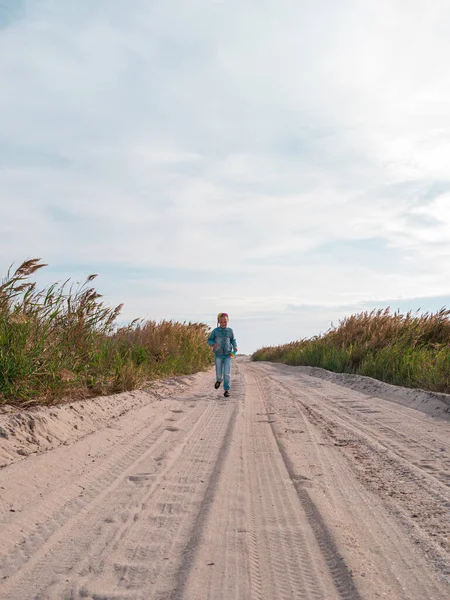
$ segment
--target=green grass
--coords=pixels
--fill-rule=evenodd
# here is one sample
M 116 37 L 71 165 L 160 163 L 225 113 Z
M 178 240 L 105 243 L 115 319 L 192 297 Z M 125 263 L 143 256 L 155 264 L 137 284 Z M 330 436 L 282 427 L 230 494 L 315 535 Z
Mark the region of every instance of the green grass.
M 76 288 L 68 281 L 60 285 L 54 284 L 40 291 L 30 279 L 36 271 L 46 266 L 38 258 L 26 261 L 14 271 L 10 270 L 0 284 L 0 403 L 24 406 L 35 404 L 53 404 L 68 398 L 83 398 L 139 388 L 154 379 L 197 372 L 212 364 L 212 353 L 206 342 L 209 327 L 201 323 L 162 322 L 135 320 L 126 327 L 117 327 L 116 322 L 122 307 L 109 308 L 102 303 L 101 295 L 90 285 L 97 275 L 90 275 L 82 285 Z
M 322 336 L 297 341 L 277 347 L 264 347 L 256 351 L 252 357 L 254 361 L 265 360 L 293 365 L 316 366 L 335 372 L 361 374 L 396 385 L 446 393 L 450 393 L 450 311 L 443 308 L 437 313 L 414 314 L 410 312 L 405 315 L 398 313 L 391 313 L 389 309 L 361 313 L 348 317 Z

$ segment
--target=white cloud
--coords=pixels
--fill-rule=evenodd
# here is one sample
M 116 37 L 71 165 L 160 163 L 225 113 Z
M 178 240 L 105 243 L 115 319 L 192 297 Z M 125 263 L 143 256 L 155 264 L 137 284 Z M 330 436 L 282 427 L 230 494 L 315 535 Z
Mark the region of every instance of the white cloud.
M 232 0 L 222 2 L 182 0 L 163 3 L 111 1 L 49 2 L 35 0 L 0 29 L 0 114 L 0 251 L 3 273 L 11 262 L 35 255 L 69 273 L 78 264 L 91 271 L 118 270 L 104 282 L 112 302 L 125 302 L 127 315 L 178 318 L 214 314 L 228 304 L 237 317 L 295 319 L 309 330 L 310 316 L 302 317 L 302 306 L 315 304 L 326 322 L 331 308 L 372 300 L 449 294 L 450 266 L 449 207 L 450 83 L 445 62 L 449 52 L 450 7 L 439 0 L 365 3 L 354 0 L 313 2 Z M 169 282 L 162 276 L 164 268 L 193 275 Z M 142 274 L 129 281 L 125 271 L 139 267 Z M 159 270 L 147 284 L 145 269 Z

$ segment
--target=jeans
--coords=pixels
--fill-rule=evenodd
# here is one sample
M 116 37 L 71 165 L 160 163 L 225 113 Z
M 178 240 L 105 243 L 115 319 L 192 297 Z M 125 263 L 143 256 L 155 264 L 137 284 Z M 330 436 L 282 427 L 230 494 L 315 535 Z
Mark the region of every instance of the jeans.
M 216 355 L 215 359 L 216 373 L 216 377 L 217 381 L 224 381 L 224 390 L 230 390 L 231 368 L 231 356 L 223 357 L 217 357 Z

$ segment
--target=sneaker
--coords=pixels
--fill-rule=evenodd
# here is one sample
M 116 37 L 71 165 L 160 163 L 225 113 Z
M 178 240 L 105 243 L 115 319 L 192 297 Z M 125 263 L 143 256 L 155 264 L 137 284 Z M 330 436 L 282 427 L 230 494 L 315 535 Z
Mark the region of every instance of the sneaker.
M 224 395 L 225 397 L 229 397 L 230 395 L 230 394 L 228 390 L 225 390 Z
M 216 383 L 214 385 L 215 389 L 218 389 L 220 387 L 221 383 L 220 381 L 216 381 Z

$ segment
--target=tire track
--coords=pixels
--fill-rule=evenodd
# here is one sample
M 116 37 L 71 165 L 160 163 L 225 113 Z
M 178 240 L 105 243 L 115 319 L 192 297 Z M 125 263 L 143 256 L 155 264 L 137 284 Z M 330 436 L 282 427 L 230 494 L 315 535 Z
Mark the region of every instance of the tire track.
M 209 512 L 213 503 L 219 480 L 229 449 L 233 431 L 236 422 L 237 410 L 237 406 L 236 402 L 231 402 L 225 407 L 219 405 L 219 417 L 222 418 L 224 408 L 227 412 L 228 422 L 222 438 L 218 454 L 215 460 L 214 469 L 205 492 L 201 505 L 191 529 L 190 536 L 190 541 L 183 551 L 183 559 L 175 575 L 175 584 L 170 593 L 169 600 L 177 600 L 183 598 L 189 575 L 195 560 L 203 534 Z M 235 390 L 237 385 L 233 385 Z M 161 600 L 165 600 L 162 595 Z
M 391 451 L 410 463 L 417 450 L 434 461 L 445 463 L 450 451 L 450 442 L 448 434 L 448 428 L 444 422 L 430 423 L 430 418 L 424 415 L 416 416 L 417 411 L 385 400 L 335 386 L 329 382 L 321 380 L 310 384 L 311 376 L 304 376 L 294 384 L 287 378 L 281 382 L 282 377 L 271 378 L 272 382 L 283 389 L 285 385 L 300 398 L 306 398 L 308 407 L 314 410 L 313 401 L 317 399 L 320 403 L 320 412 L 329 414 L 331 423 L 334 419 L 343 424 L 344 413 L 347 425 L 352 425 L 354 429 L 384 445 Z M 446 469 L 439 471 L 437 467 L 431 472 L 418 464 L 416 465 L 425 474 L 446 485 L 448 481 L 445 475 Z
M 202 525 L 201 539 L 195 553 L 183 591 L 183 598 L 208 598 L 208 600 L 239 600 L 243 598 L 259 599 L 250 588 L 249 566 L 247 545 L 249 533 L 246 508 L 247 490 L 243 461 L 243 431 L 244 427 L 243 414 L 245 391 L 238 366 L 238 375 L 233 376 L 233 391 L 229 402 L 235 403 L 235 424 L 228 440 L 227 453 L 219 472 L 214 495 Z
M 261 573 L 262 598 L 292 599 L 308 599 L 343 598 L 360 599 L 352 582 L 350 586 L 344 578 L 342 566 L 336 571 L 335 564 L 338 554 L 333 546 L 327 546 L 327 553 L 318 541 L 304 507 L 299 499 L 270 426 L 271 418 L 261 420 L 261 416 L 269 416 L 263 401 L 263 393 L 260 382 L 247 374 L 246 383 L 249 392 L 246 396 L 246 417 L 248 446 L 246 450 L 246 470 L 252 499 L 250 520 L 253 525 L 257 551 L 252 546 L 250 559 L 254 572 Z M 347 586 L 346 594 L 341 593 L 344 582 Z
M 59 564 L 58 568 L 63 572 L 74 564 L 76 557 L 88 552 L 93 539 L 92 530 L 99 534 L 99 523 L 104 523 L 102 505 L 136 471 L 140 471 L 139 466 L 148 459 L 152 470 L 155 464 L 153 454 L 158 455 L 174 447 L 182 438 L 183 432 L 168 432 L 164 414 L 149 432 L 147 423 L 140 425 L 131 440 L 126 440 L 126 445 L 115 447 L 112 454 L 84 478 L 80 480 L 73 486 L 77 497 L 68 500 L 63 506 L 56 510 L 51 497 L 40 506 L 41 519 L 34 533 L 30 534 L 29 542 L 10 552 L 3 562 L 2 569 L 3 585 L 0 589 L 10 599 L 15 597 L 15 586 L 19 586 L 18 596 L 21 600 L 27 596 L 30 581 L 33 581 L 33 589 L 46 585 L 55 569 L 55 561 Z M 204 412 L 208 413 L 209 405 L 197 405 L 196 407 L 179 421 L 185 426 L 197 420 Z M 83 529 L 88 518 L 93 512 L 96 516 L 91 525 L 91 532 Z M 74 537 L 70 537 L 78 527 L 86 535 L 77 535 L 78 550 L 75 550 Z M 80 487 L 84 488 L 83 496 L 78 497 Z M 104 533 L 109 541 L 110 536 Z M 65 552 L 60 551 L 65 546 Z
M 385 427 L 383 420 L 369 427 L 366 422 L 358 423 L 352 418 L 346 415 L 346 419 L 317 392 L 318 399 L 323 403 L 319 406 L 313 406 L 311 399 L 316 393 L 307 396 L 295 386 L 287 385 L 286 390 L 295 396 L 295 400 L 309 416 L 310 421 L 320 428 L 337 443 L 342 445 L 343 451 L 352 456 L 354 469 L 362 480 L 378 493 L 382 493 L 404 508 L 411 516 L 410 528 L 421 528 L 423 532 L 435 532 L 437 518 L 441 521 L 442 539 L 441 549 L 434 540 L 420 541 L 427 544 L 430 557 L 450 576 L 450 566 L 446 565 L 448 554 L 448 536 L 450 532 L 448 517 L 448 509 L 450 498 L 448 484 L 424 469 L 422 465 L 412 463 L 404 457 L 405 452 L 398 452 L 399 440 L 405 440 L 402 447 L 407 447 L 410 442 L 401 431 L 393 443 L 384 437 Z M 384 470 L 378 469 L 381 463 Z
M 106 544 L 103 549 L 103 557 L 99 548 L 92 548 L 83 564 L 81 569 L 77 566 L 71 577 L 72 583 L 53 586 L 45 590 L 43 598 L 70 598 L 76 599 L 84 597 L 113 598 L 138 598 L 144 600 L 170 597 L 172 586 L 180 590 L 183 583 L 182 573 L 188 568 L 188 554 L 195 551 L 192 544 L 195 539 L 193 525 L 200 523 L 201 517 L 197 515 L 207 507 L 210 500 L 204 493 L 212 494 L 214 489 L 213 482 L 217 459 L 224 447 L 223 440 L 232 419 L 232 406 L 224 407 L 209 401 L 206 409 L 182 441 L 177 451 L 173 452 L 164 469 L 157 477 L 144 497 L 140 497 L 134 508 L 134 515 L 125 507 L 120 508 L 127 518 L 127 525 L 112 545 Z M 138 479 L 136 483 L 146 488 L 147 482 Z M 95 513 L 90 520 L 95 521 Z
M 212 389 L 214 374 L 201 376 L 194 396 L 183 398 L 183 404 L 162 402 L 143 412 L 146 421 L 136 424 L 131 414 L 113 434 L 106 431 L 84 445 L 85 464 L 76 463 L 80 455 L 60 448 L 49 461 L 30 459 L 30 464 L 55 464 L 61 455 L 71 461 L 56 481 L 68 481 L 61 497 L 52 483 L 27 485 L 37 503 L 24 502 L 24 511 L 4 516 L 3 521 L 14 529 L 1 551 L 7 580 L 0 580 L 0 595 L 11 600 L 195 600 L 243 600 L 357 600 L 379 596 L 404 600 L 443 599 L 449 596 L 405 531 L 405 512 L 392 510 L 394 498 L 374 494 L 363 475 L 369 465 L 380 466 L 371 483 L 401 480 L 421 493 L 428 485 L 434 495 L 438 489 L 445 496 L 447 487 L 422 471 L 414 470 L 406 459 L 408 431 L 415 431 L 415 423 L 398 437 L 393 434 L 402 409 L 394 416 L 380 404 L 378 414 L 354 393 L 308 380 L 307 386 L 240 358 L 234 363 L 233 392 L 228 401 Z M 433 434 L 431 423 L 429 432 L 416 443 L 416 457 L 422 457 Z M 17 544 L 20 527 L 31 536 L 28 543 Z M 11 467 L 11 473 L 25 473 L 26 461 Z M 113 439 L 105 451 L 98 451 L 103 440 Z M 423 477 L 418 484 L 412 477 L 420 472 Z M 97 452 L 91 466 L 91 445 Z M 445 427 L 435 427 L 441 436 Z
M 202 525 L 198 548 L 194 561 L 189 567 L 190 575 L 184 588 L 175 590 L 173 598 L 207 598 L 211 600 L 238 600 L 245 598 L 260 600 L 275 598 L 279 600 L 337 600 L 344 596 L 340 596 L 288 474 L 265 415 L 260 390 L 253 379 L 245 375 L 245 391 L 238 403 L 237 423 L 221 471 L 208 515 Z
M 277 423 L 272 424 L 278 442 L 288 461 L 288 467 L 301 494 L 311 496 L 310 489 L 317 498 L 317 484 L 322 491 L 328 490 L 329 500 L 333 502 L 333 514 L 342 515 L 340 519 L 356 519 L 361 525 L 352 546 L 359 540 L 367 548 L 365 562 L 375 559 L 380 573 L 385 573 L 383 584 L 388 588 L 391 595 L 400 598 L 425 597 L 442 598 L 446 596 L 439 578 L 446 570 L 445 553 L 436 553 L 436 546 L 427 545 L 422 537 L 412 533 L 405 514 L 396 509 L 386 513 L 386 504 L 391 502 L 390 496 L 382 495 L 381 501 L 375 501 L 366 490 L 351 483 L 351 473 L 358 473 L 360 458 L 355 461 L 353 453 L 367 446 L 366 460 L 373 461 L 378 479 L 386 483 L 391 480 L 397 484 L 405 475 L 406 461 L 395 453 L 393 463 L 399 462 L 404 466 L 391 478 L 389 474 L 392 467 L 387 447 L 377 444 L 373 428 L 365 437 L 365 420 L 360 431 L 354 422 L 344 420 L 346 416 L 330 405 L 330 400 L 324 396 L 320 387 L 308 386 L 307 392 L 299 386 L 298 381 L 282 381 L 271 373 L 269 377 L 264 377 L 264 387 L 268 390 L 269 408 L 277 413 Z M 289 427 L 290 422 L 295 423 L 304 449 L 296 457 L 293 452 L 293 436 Z M 320 461 L 318 465 L 310 465 L 313 470 L 309 478 L 298 476 L 300 456 L 308 463 Z M 418 493 L 422 489 L 426 494 L 426 481 L 422 482 L 418 473 L 410 479 L 412 493 Z M 426 550 L 426 557 L 439 571 L 424 569 L 423 556 L 417 554 L 417 549 Z M 444 489 L 440 482 L 428 480 L 433 495 Z M 417 578 L 411 570 L 411 564 L 416 564 L 421 577 Z M 444 495 L 438 504 L 442 509 L 449 504 Z M 444 527 L 445 518 L 441 510 L 440 528 Z M 342 469 L 342 459 L 347 461 L 346 473 Z M 314 450 L 306 450 L 312 442 Z M 339 465 L 335 457 L 341 457 Z M 376 521 L 372 515 L 378 512 Z M 307 459 L 310 455 L 314 457 L 312 461 Z M 412 498 L 409 493 L 404 500 Z M 416 508 L 422 505 L 417 500 Z M 313 523 L 318 519 L 312 515 Z M 321 476 L 318 480 L 314 474 Z M 362 477 L 361 483 L 366 483 Z

